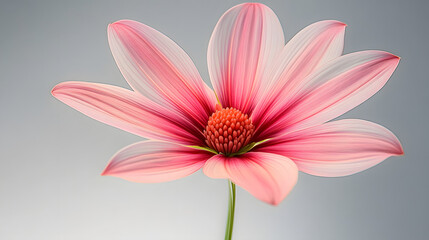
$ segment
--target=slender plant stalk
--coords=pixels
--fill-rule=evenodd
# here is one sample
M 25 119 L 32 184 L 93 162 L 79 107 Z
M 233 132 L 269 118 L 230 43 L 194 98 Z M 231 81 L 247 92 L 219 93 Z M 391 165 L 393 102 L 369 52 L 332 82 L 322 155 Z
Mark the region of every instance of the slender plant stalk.
M 234 219 L 235 208 L 236 188 L 235 184 L 229 180 L 228 181 L 229 188 L 228 215 L 226 228 L 225 235 L 225 240 L 231 240 L 232 236 Z

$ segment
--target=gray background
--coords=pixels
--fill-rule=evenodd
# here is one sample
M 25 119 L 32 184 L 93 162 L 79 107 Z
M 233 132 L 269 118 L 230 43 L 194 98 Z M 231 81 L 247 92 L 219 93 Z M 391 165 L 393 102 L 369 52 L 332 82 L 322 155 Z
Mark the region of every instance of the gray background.
M 51 87 L 60 82 L 70 80 L 101 82 L 127 87 L 113 60 L 107 43 L 106 28 L 109 23 L 124 18 L 136 20 L 147 24 L 168 35 L 184 48 L 195 62 L 203 77 L 207 82 L 206 49 L 213 28 L 222 13 L 241 1 L 224 0 L 165 1 L 0 1 L 0 106 L 1 112 L 0 137 L 0 239 L 41 239 L 46 240 L 85 239 L 223 239 L 227 204 L 227 181 L 210 179 L 200 172 L 178 181 L 156 184 L 138 184 L 111 177 L 99 176 L 110 158 L 118 149 L 142 139 L 130 134 L 90 119 L 58 101 L 50 95 Z M 234 239 L 426 239 L 429 232 L 428 122 L 429 85 L 428 78 L 428 1 L 318 0 L 263 1 L 277 13 L 288 40 L 302 28 L 318 20 L 335 19 L 347 23 L 345 53 L 368 49 L 379 49 L 389 51 L 402 57 L 400 65 L 386 86 L 373 97 L 341 118 L 360 118 L 380 123 L 393 131 L 403 143 L 406 156 L 390 158 L 374 168 L 352 176 L 340 178 L 322 178 L 300 173 L 298 183 L 289 196 L 277 207 L 270 206 L 256 199 L 242 189 L 238 190 Z

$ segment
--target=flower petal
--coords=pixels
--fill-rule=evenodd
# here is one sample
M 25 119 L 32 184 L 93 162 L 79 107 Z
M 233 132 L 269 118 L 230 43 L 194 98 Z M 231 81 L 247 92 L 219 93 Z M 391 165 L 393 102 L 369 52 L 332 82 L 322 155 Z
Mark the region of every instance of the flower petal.
M 214 110 L 216 102 L 215 96 L 210 88 L 204 83 L 191 59 L 176 43 L 161 33 L 141 23 L 129 20 L 122 20 L 109 25 L 108 30 L 109 43 L 112 53 L 121 72 L 132 88 L 158 104 L 163 105 L 167 104 L 173 106 L 191 120 L 196 122 L 204 127 L 208 121 L 208 117 Z
M 377 124 L 362 120 L 350 119 L 331 122 L 299 131 L 283 136 L 279 140 L 274 139 L 257 150 L 260 151 L 278 154 L 291 158 L 297 165 L 299 170 L 313 175 L 331 177 L 350 175 L 367 169 L 379 163 L 390 156 L 399 155 L 403 154 L 403 150 L 399 141 L 395 135 L 385 128 Z
M 297 166 L 289 158 L 276 154 L 260 152 L 250 152 L 245 154 L 234 157 L 226 157 L 223 155 L 216 155 L 209 159 L 204 166 L 203 170 L 206 175 L 213 178 L 228 178 L 233 182 L 246 190 L 259 199 L 270 204 L 277 205 L 287 196 L 297 182 L 298 174 Z
M 206 160 L 213 155 L 208 152 L 182 146 L 165 142 L 151 141 L 145 141 L 136 143 L 126 147 L 115 154 L 102 174 L 122 178 L 129 181 L 146 183 L 163 182 L 175 180 L 189 175 L 200 169 L 204 164 Z
M 254 106 L 254 100 L 260 89 L 261 80 L 268 68 L 273 62 L 275 58 L 284 46 L 284 36 L 282 28 L 277 17 L 272 10 L 263 4 L 255 3 L 245 3 L 236 6 L 227 11 L 220 19 L 214 30 L 209 43 L 208 52 L 208 66 L 211 80 L 218 97 L 223 107 L 234 107 L 246 113 L 250 113 Z
M 324 123 L 342 114 L 355 107 L 369 98 L 384 86 L 394 71 L 399 61 L 399 57 L 386 52 L 378 51 L 363 51 L 342 56 L 332 61 L 307 77 L 286 100 L 274 108 L 275 116 L 262 124 L 258 134 L 261 139 L 271 138 L 277 136 L 290 132 Z
M 302 30 L 297 34 L 286 44 L 281 53 L 272 67 L 270 73 L 262 87 L 266 91 L 260 97 L 258 103 L 252 116 L 254 122 L 257 124 L 264 118 L 272 116 L 272 109 L 275 104 L 293 94 L 295 89 L 302 84 L 302 80 L 316 69 L 341 55 L 343 50 L 344 44 L 345 24 L 341 22 L 332 20 L 325 20 L 310 25 Z
M 52 91 L 52 94 L 58 99 L 66 104 L 90 117 L 107 124 L 143 137 L 162 140 L 191 145 L 200 144 L 202 140 L 202 133 L 191 123 L 185 119 L 178 113 L 172 110 L 157 104 L 132 91 L 118 87 L 103 84 L 79 82 L 66 82 L 58 84 Z

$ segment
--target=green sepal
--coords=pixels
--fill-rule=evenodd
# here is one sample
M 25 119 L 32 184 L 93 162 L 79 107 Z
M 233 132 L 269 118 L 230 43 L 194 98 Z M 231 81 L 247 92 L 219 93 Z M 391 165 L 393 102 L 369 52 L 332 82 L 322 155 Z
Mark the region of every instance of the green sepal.
M 248 152 L 258 145 L 259 145 L 271 139 L 267 139 L 257 142 L 253 142 L 240 149 L 238 152 L 234 153 L 233 153 L 227 156 L 234 156 L 241 155 Z
M 240 149 L 238 152 L 227 155 L 225 155 L 229 157 L 241 155 L 246 153 L 253 149 L 255 147 L 271 139 L 266 139 L 258 142 L 253 142 Z M 211 148 L 198 146 L 189 145 L 185 147 L 187 147 L 207 151 L 217 155 L 219 153 L 212 149 Z
M 214 150 L 207 147 L 195 146 L 186 146 L 188 147 L 201 150 L 207 151 L 213 153 L 217 155 L 219 153 Z

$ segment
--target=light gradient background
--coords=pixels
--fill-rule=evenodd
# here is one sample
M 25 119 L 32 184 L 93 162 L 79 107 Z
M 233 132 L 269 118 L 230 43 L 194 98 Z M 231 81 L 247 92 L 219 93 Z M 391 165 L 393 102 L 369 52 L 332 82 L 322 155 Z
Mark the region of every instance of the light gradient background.
M 153 184 L 138 184 L 111 177 L 99 176 L 110 158 L 117 150 L 142 139 L 133 135 L 100 123 L 81 114 L 53 98 L 49 92 L 56 83 L 69 80 L 93 81 L 128 87 L 115 64 L 108 47 L 106 29 L 108 24 L 120 19 L 133 19 L 147 24 L 164 33 L 177 42 L 191 56 L 203 77 L 208 82 L 206 51 L 211 32 L 219 18 L 227 9 L 241 2 L 229 0 L 191 1 L 0 1 L 0 154 L 0 239 L 64 240 L 205 239 L 223 239 L 227 206 L 227 181 L 210 179 L 200 172 L 183 179 L 167 183 Z M 429 1 L 379 0 L 330 0 L 324 1 L 312 0 L 280 1 L 262 1 L 276 12 L 284 28 L 287 40 L 308 24 L 325 19 L 335 19 L 347 23 L 345 53 L 368 49 L 385 50 L 401 56 L 402 60 L 387 85 L 376 95 L 340 118 L 360 118 L 380 123 L 394 132 L 403 144 L 405 156 L 391 158 L 371 169 L 348 177 L 336 178 L 322 178 L 300 173 L 298 183 L 289 196 L 276 208 L 257 200 L 242 189 L 238 190 L 234 239 L 308 239 L 351 240 L 372 239 L 428 239 L 429 227 L 428 127 L 429 119 L 428 43 Z

